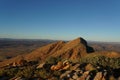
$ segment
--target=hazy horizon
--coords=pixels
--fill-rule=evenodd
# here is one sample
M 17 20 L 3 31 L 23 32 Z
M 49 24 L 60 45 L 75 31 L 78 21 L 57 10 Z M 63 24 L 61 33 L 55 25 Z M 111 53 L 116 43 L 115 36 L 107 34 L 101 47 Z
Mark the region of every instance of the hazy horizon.
M 23 39 L 42 39 L 61 40 L 72 40 L 78 37 L 82 37 L 87 40 L 93 41 L 112 42 L 120 42 L 120 35 L 119 37 L 120 31 L 120 1 L 118 0 L 99 0 L 101 1 L 93 0 L 59 0 L 61 1 L 55 0 L 0 0 L 0 38 L 4 38 Z

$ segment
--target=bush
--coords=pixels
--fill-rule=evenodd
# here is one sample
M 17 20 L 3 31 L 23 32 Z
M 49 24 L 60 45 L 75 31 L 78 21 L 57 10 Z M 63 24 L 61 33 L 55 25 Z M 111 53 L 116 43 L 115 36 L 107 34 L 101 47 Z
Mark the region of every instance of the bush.
M 55 64 L 62 59 L 58 57 L 53 57 L 51 56 L 47 58 L 46 61 L 47 64 Z
M 31 78 L 33 76 L 34 70 L 35 68 L 32 66 L 29 66 L 25 67 L 21 70 L 20 68 L 18 72 L 16 75 L 16 76 L 20 77 Z
M 3 76 L 14 77 L 18 71 L 18 69 L 16 68 L 12 68 L 8 69 L 0 69 L 0 76 Z
M 7 76 L 12 77 L 13 77 L 17 74 L 18 70 L 17 68 L 13 68 L 5 70 Z
M 5 76 L 6 73 L 4 69 L 0 69 L 0 76 Z
M 47 71 L 45 70 L 47 69 L 41 68 L 43 69 L 39 69 L 35 70 L 34 75 L 34 77 L 41 77 L 43 79 L 47 79 L 50 75 L 51 74 Z

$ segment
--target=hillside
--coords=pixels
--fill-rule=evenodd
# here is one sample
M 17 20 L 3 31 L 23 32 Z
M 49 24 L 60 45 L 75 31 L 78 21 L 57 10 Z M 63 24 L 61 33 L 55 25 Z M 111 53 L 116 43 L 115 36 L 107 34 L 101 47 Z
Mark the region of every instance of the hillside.
M 30 39 L 32 40 L 28 39 L 29 40 L 25 39 L 0 39 L 0 61 L 14 57 L 18 55 L 30 53 L 32 51 L 37 48 L 48 44 L 52 42 L 54 41 L 48 40 L 34 40 Z
M 25 59 L 30 60 L 37 58 L 41 59 L 42 60 L 49 56 L 59 57 L 69 59 L 67 58 L 72 59 L 77 59 L 84 56 L 85 55 L 90 52 L 93 52 L 93 49 L 87 46 L 87 42 L 83 39 L 81 38 L 77 38 L 77 39 L 70 41 L 66 43 L 62 41 L 59 41 L 55 43 L 50 44 L 46 46 L 39 48 L 31 53 L 27 55 L 26 55 Z
M 82 38 L 78 38 L 76 39 L 65 43 L 64 41 L 60 41 L 49 44 L 45 46 L 39 48 L 35 50 L 30 53 L 21 55 L 18 56 L 4 61 L 0 63 L 0 66 L 5 66 L 7 64 L 13 63 L 15 61 L 19 61 L 21 58 L 27 60 L 27 61 L 40 60 L 44 61 L 46 58 L 51 56 L 56 57 L 67 59 L 73 60 L 77 60 L 82 57 L 88 54 L 89 53 L 95 51 L 90 47 L 88 46 L 86 41 Z

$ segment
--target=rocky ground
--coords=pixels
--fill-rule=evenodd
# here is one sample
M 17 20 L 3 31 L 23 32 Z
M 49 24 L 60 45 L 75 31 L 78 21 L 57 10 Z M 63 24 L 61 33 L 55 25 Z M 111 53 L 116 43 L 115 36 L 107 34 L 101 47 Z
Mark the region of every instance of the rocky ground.
M 0 80 L 120 80 L 120 68 L 117 68 L 115 69 L 111 67 L 107 66 L 99 65 L 100 64 L 95 65 L 90 63 L 78 63 L 80 62 L 74 63 L 67 60 L 63 61 L 58 61 L 57 63 L 50 61 L 52 62 L 48 61 L 41 63 L 40 62 L 38 66 L 38 63 L 32 62 L 27 62 L 23 60 L 21 62 L 14 64 L 16 63 L 14 63 L 3 68 L 1 68 L 0 75 Z

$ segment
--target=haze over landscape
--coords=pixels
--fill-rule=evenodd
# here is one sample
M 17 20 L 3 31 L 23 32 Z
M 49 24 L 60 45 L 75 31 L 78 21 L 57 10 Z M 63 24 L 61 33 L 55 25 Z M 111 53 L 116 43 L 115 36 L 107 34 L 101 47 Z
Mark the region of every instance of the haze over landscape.
M 120 42 L 120 35 L 119 37 L 120 31 L 120 0 L 0 0 L 0 38 L 8 38 L 27 39 L 44 39 L 63 40 L 71 40 L 77 37 L 81 36 L 85 38 L 87 40 L 97 41 L 114 42 Z

